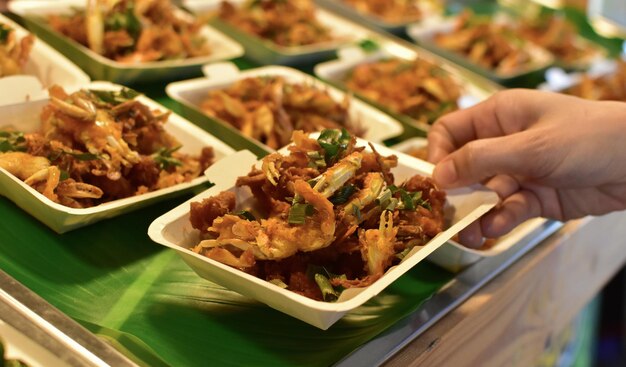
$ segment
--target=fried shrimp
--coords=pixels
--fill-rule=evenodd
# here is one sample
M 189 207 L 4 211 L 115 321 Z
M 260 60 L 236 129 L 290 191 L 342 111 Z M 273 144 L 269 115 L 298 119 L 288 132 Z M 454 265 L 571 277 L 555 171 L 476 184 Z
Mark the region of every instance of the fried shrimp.
M 356 140 L 345 131 L 323 130 L 317 139 L 312 139 L 300 131 L 293 131 L 294 144 L 288 147 L 288 154 L 274 153 L 265 157 L 259 167 L 237 180 L 237 190 L 249 190 L 257 202 L 250 208 L 238 208 L 233 192 L 225 192 L 191 205 L 190 220 L 193 228 L 199 230 L 202 239 L 192 250 L 209 258 L 240 269 L 269 281 L 279 279 L 291 290 L 315 299 L 335 300 L 344 288 L 367 286 L 379 279 L 389 267 L 399 262 L 402 256 L 416 246 L 422 246 L 442 230 L 445 193 L 437 189 L 430 179 L 415 176 L 398 186 L 393 185 L 394 179 L 390 170 L 398 164 L 395 156 L 383 157 L 371 147 L 372 151 L 356 146 Z

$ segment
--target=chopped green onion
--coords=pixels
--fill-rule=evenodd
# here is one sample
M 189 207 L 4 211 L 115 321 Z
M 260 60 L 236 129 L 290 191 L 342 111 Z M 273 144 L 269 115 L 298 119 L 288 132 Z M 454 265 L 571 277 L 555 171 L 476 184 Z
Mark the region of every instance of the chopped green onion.
M 5 43 L 8 41 L 8 38 L 12 30 L 9 26 L 4 24 L 0 24 L 0 43 L 4 44 Z
M 404 210 L 416 210 L 417 206 L 421 206 L 429 210 L 432 210 L 430 203 L 426 200 L 421 199 L 422 195 L 422 191 L 414 192 L 407 192 L 405 189 L 396 187 L 395 185 L 391 185 L 388 187 L 392 194 L 399 193 L 401 198 L 402 204 L 400 208 Z
M 347 185 L 338 189 L 329 199 L 330 202 L 334 205 L 340 205 L 346 203 L 349 199 L 356 191 L 356 187 L 353 185 Z
M 401 200 L 403 204 L 403 208 L 406 210 L 415 210 L 415 207 L 412 196 L 405 190 L 401 189 L 403 190 L 400 190 Z
M 173 167 L 182 166 L 182 162 L 171 155 L 182 147 L 178 146 L 173 148 L 160 148 L 157 152 L 152 155 L 153 160 L 156 162 L 161 170 L 167 170 Z
M 69 179 L 70 177 L 69 173 L 65 170 L 61 170 L 60 173 L 60 181 L 63 181 Z
M 128 88 L 124 88 L 118 91 L 91 90 L 90 89 L 91 94 L 95 96 L 101 102 L 111 104 L 115 106 L 134 99 L 141 94 L 133 89 Z
M 324 158 L 327 165 L 330 165 L 336 161 L 347 148 L 351 138 L 345 127 L 341 131 L 334 129 L 326 129 L 321 132 L 317 140 L 320 145 L 324 150 L 325 154 Z
M 0 131 L 0 152 L 17 151 L 26 151 L 26 140 L 22 132 L 18 132 Z
M 247 210 L 242 210 L 231 213 L 234 215 L 236 215 L 240 217 L 249 221 L 256 221 L 256 219 L 254 215 L 250 212 Z
M 288 287 L 289 286 L 280 279 L 276 278 L 274 279 L 269 280 L 269 282 L 280 287 L 280 288 L 287 289 Z
M 142 28 L 141 22 L 135 15 L 133 2 L 128 2 L 125 10 L 123 11 L 114 12 L 108 15 L 105 19 L 105 23 L 106 29 L 114 31 L 123 30 L 127 31 L 130 36 L 135 40 L 139 38 Z
M 313 168 L 317 168 L 326 167 L 326 163 L 324 159 L 318 151 L 311 151 L 306 153 L 309 159 L 309 167 Z
M 313 215 L 314 211 L 314 207 L 310 204 L 296 203 L 290 208 L 288 218 L 288 223 L 293 224 L 304 224 L 307 216 Z
M 336 301 L 339 297 L 341 293 L 334 289 L 328 278 L 322 274 L 316 273 L 314 276 L 314 280 L 320 289 L 322 294 L 323 300 L 327 302 L 332 302 Z
M 372 52 L 376 51 L 380 49 L 380 47 L 378 43 L 370 39 L 365 39 L 359 43 L 359 47 L 365 51 L 368 52 Z

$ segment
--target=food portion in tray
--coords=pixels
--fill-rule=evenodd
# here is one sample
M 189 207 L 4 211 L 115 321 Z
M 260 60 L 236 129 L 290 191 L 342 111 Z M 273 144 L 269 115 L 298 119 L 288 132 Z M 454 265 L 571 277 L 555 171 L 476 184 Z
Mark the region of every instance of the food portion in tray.
M 576 84 L 561 91 L 563 93 L 593 100 L 609 100 L 622 101 L 626 102 L 626 61 L 617 59 L 614 72 L 594 77 L 586 74 L 581 74 L 580 79 Z
M 395 113 L 403 114 L 423 123 L 433 123 L 439 116 L 458 109 L 457 101 L 461 95 L 461 89 L 457 82 L 447 73 L 432 63 L 419 59 L 411 61 L 393 58 L 358 65 L 348 73 L 344 81 L 347 88 L 377 103 Z
M 177 59 L 184 59 L 209 55 L 212 51 L 208 41 L 201 33 L 202 22 L 174 6 L 170 0 L 121 0 L 115 1 L 89 0 L 86 9 L 76 10 L 70 15 L 50 14 L 46 19 L 52 28 L 97 53 L 118 62 L 130 64 Z
M 378 18 L 389 23 L 400 23 L 420 20 L 424 15 L 422 7 L 426 2 L 428 6 L 432 6 L 438 1 L 422 0 L 341 0 L 361 13 Z
M 326 128 L 343 128 L 355 135 L 362 136 L 365 130 L 359 122 L 352 119 L 349 112 L 350 96 L 341 101 L 335 101 L 327 91 L 305 83 L 291 83 L 279 76 L 262 76 L 242 79 L 225 89 L 209 91 L 207 96 L 200 105 L 201 110 L 208 115 L 226 121 L 241 131 L 243 135 L 260 141 L 273 149 L 288 145 L 293 130 L 301 130 L 308 133 L 322 130 Z
M 51 200 L 66 206 L 76 208 L 92 207 L 108 201 L 134 196 L 187 182 L 203 174 L 204 170 L 214 161 L 213 147 L 205 147 L 194 156 L 177 152 L 182 147 L 175 137 L 165 131 L 164 127 L 171 113 L 153 109 L 136 100 L 137 93 L 126 88 L 119 91 L 81 90 L 68 95 L 60 86 L 54 86 L 49 89 L 50 101 L 41 111 L 41 125 L 39 131 L 23 133 L 11 128 L 0 131 L 0 166 Z
M 430 178 L 416 175 L 403 182 L 396 183 L 390 170 L 398 164 L 396 155 L 382 156 L 370 144 L 371 150 L 356 146 L 356 139 L 343 130 L 326 129 L 314 140 L 299 130 L 293 133 L 293 145 L 288 146 L 289 154 L 273 153 L 263 158 L 261 167 L 252 169 L 248 174 L 237 179 L 236 187 L 249 187 L 257 203 L 242 209 L 233 191 L 224 191 L 219 194 L 191 204 L 189 219 L 193 227 L 201 232 L 203 240 L 195 246 L 194 251 L 215 260 L 237 268 L 282 287 L 316 300 L 334 301 L 344 289 L 372 285 L 391 266 L 398 263 L 413 247 L 422 246 L 443 230 L 446 193 L 438 189 Z
M 334 39 L 331 30 L 317 20 L 316 15 L 316 8 L 311 0 L 295 0 L 291 1 L 277 0 L 250 0 L 239 6 L 227 1 L 222 2 L 218 12 L 218 17 L 222 20 L 245 32 L 270 41 L 278 46 L 287 47 L 292 47 L 310 45 L 327 42 Z
M 573 66 L 579 64 L 585 64 L 586 61 L 598 56 L 602 53 L 601 49 L 597 46 L 581 37 L 575 24 L 570 21 L 564 16 L 553 14 L 546 14 L 532 18 L 521 18 L 518 22 L 517 29 L 522 37 L 551 52 L 557 61 L 565 65 Z
M 0 77 L 22 74 L 25 66 L 29 59 L 30 52 L 36 39 L 31 33 L 19 39 L 15 31 L 10 25 L 0 22 Z
M 457 17 L 453 30 L 449 32 L 440 32 L 434 35 L 433 41 L 438 46 L 462 55 L 476 64 L 500 74 L 514 74 L 529 70 L 533 61 L 533 57 L 527 48 L 528 42 L 523 40 L 512 25 L 504 22 L 495 22 L 491 17 L 474 14 L 471 10 L 466 10 Z

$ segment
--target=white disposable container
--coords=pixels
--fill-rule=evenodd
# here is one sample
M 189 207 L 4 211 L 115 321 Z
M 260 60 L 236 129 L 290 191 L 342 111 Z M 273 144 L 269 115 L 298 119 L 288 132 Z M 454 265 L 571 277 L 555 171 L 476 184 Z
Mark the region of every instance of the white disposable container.
M 210 62 L 232 59 L 244 55 L 242 46 L 217 30 L 206 24 L 201 28 L 200 33 L 208 42 L 212 51 L 210 55 L 177 60 L 169 60 L 148 62 L 137 64 L 128 64 L 115 61 L 100 55 L 55 31 L 45 23 L 43 17 L 50 14 L 70 14 L 75 9 L 85 9 L 86 0 L 21 0 L 9 2 L 9 9 L 22 17 L 29 28 L 40 37 L 70 58 L 78 65 L 89 73 L 93 79 L 106 80 L 122 84 L 127 84 L 135 82 L 154 82 L 160 80 L 170 80 L 196 74 L 200 71 L 201 66 Z M 192 16 L 180 10 L 179 17 L 189 17 Z
M 319 7 L 316 10 L 316 17 L 320 24 L 329 29 L 333 40 L 302 46 L 281 46 L 252 34 L 247 33 L 217 18 L 210 21 L 214 26 L 228 34 L 244 46 L 247 57 L 261 64 L 292 64 L 306 62 L 310 63 L 316 60 L 331 56 L 337 48 L 357 41 L 366 37 L 366 32 L 360 27 L 349 21 Z M 215 12 L 222 0 L 187 0 L 184 5 L 194 13 Z M 247 0 L 228 0 L 236 6 L 242 6 Z
M 25 66 L 24 71 L 24 75 L 34 76 L 39 82 L 42 90 L 55 84 L 61 84 L 70 90 L 89 83 L 89 76 L 60 53 L 48 45 L 40 39 L 36 38 L 32 47 L 28 61 Z M 15 31 L 18 41 L 29 34 L 25 29 L 5 16 L 0 13 L 0 24 L 6 24 Z M 0 100 L 0 105 L 6 105 L 8 100 L 4 98 Z M 4 92 L 0 89 L 0 93 Z
M 215 181 L 216 185 L 158 218 L 149 227 L 148 234 L 156 242 L 176 250 L 182 257 L 200 276 L 247 296 L 258 300 L 278 310 L 322 329 L 327 329 L 344 315 L 376 295 L 416 264 L 424 259 L 462 229 L 496 205 L 498 198 L 495 193 L 481 186 L 477 186 L 448 191 L 447 204 L 448 228 L 422 247 L 413 249 L 400 264 L 389 269 L 384 276 L 368 287 L 349 289 L 343 292 L 338 300 L 332 303 L 316 301 L 285 289 L 196 253 L 191 250 L 200 240 L 198 231 L 192 228 L 189 219 L 190 203 L 216 195 L 223 190 L 231 190 L 236 193 L 239 206 L 243 207 L 242 203 L 249 205 L 254 198 L 247 187 L 233 187 L 237 176 L 247 175 L 256 158 L 250 152 L 242 151 L 217 163 L 208 170 L 209 176 L 213 171 L 221 173 Z M 416 174 L 428 175 L 432 173 L 433 166 L 428 163 L 376 144 L 376 150 L 383 155 L 398 154 L 398 166 L 392 169 L 396 182 L 401 182 Z M 357 145 L 369 148 L 364 140 L 359 139 Z M 284 148 L 280 151 L 285 153 L 288 148 Z
M 341 15 L 351 19 L 358 23 L 362 24 L 396 34 L 401 34 L 405 31 L 406 27 L 414 23 L 418 23 L 425 19 L 442 16 L 445 6 L 445 2 L 437 0 L 431 1 L 417 1 L 418 6 L 422 14 L 421 19 L 415 20 L 410 20 L 395 22 L 388 21 L 375 15 L 361 12 L 356 9 L 342 0 L 316 0 L 317 3 Z M 435 6 L 435 3 L 440 3 L 440 6 Z
M 204 175 L 188 182 L 140 195 L 112 201 L 97 206 L 86 208 L 70 208 L 54 202 L 0 167 L 0 193 L 58 233 L 63 233 L 103 219 L 110 218 L 184 192 L 189 189 L 212 180 L 212 177 Z M 165 127 L 166 131 L 175 136 L 182 145 L 181 153 L 198 154 L 204 146 L 210 146 L 214 148 L 216 161 L 234 153 L 232 149 L 216 138 L 188 121 L 175 114 L 171 114 Z M 40 126 L 40 121 L 37 117 L 41 108 L 46 104 L 47 100 L 40 100 L 35 102 L 29 102 L 19 105 L 0 107 L 0 113 L 11 126 L 20 131 L 29 132 L 34 131 Z M 106 90 L 118 90 L 123 87 L 106 82 L 94 82 L 84 87 L 89 89 Z M 144 96 L 139 96 L 138 100 L 152 109 L 166 110 L 164 107 Z
M 315 66 L 314 71 L 315 75 L 319 77 L 343 88 L 346 88 L 344 81 L 350 71 L 360 64 L 369 63 L 391 58 L 396 58 L 409 61 L 417 59 L 421 55 L 416 51 L 401 45 L 386 43 L 378 50 L 369 54 L 359 47 L 350 47 L 339 50 L 337 59 L 321 63 Z M 487 90 L 476 85 L 461 75 L 458 70 L 448 65 L 437 65 L 454 79 L 461 90 L 462 94 L 457 101 L 459 108 L 467 108 L 489 97 L 496 90 Z M 417 127 L 425 131 L 429 129 L 429 125 L 417 121 L 406 115 L 391 111 L 386 107 L 355 92 L 360 97 L 391 115 Z M 435 63 L 426 59 L 427 62 Z
M 598 60 L 591 64 L 591 66 L 587 72 L 574 72 L 568 73 L 561 68 L 555 67 L 548 69 L 545 74 L 545 82 L 536 87 L 541 90 L 556 92 L 560 92 L 564 90 L 579 84 L 583 76 L 586 75 L 592 78 L 597 78 L 612 74 L 617 70 L 617 65 L 615 61 L 606 59 L 602 60 Z
M 209 91 L 227 88 L 239 80 L 250 77 L 271 76 L 280 76 L 290 83 L 304 83 L 327 91 L 335 101 L 342 102 L 346 96 L 344 92 L 328 84 L 298 70 L 282 66 L 269 66 L 241 71 L 232 63 L 220 63 L 207 65 L 202 69 L 207 77 L 171 83 L 165 88 L 169 97 L 187 107 L 201 113 L 199 106 L 206 97 Z M 359 121 L 367 130 L 363 139 L 375 142 L 381 142 L 387 139 L 400 135 L 403 131 L 402 125 L 395 119 L 358 99 L 352 98 L 350 104 L 350 112 L 352 120 Z M 215 124 L 219 124 L 235 134 L 242 136 L 239 130 L 228 123 L 217 119 L 210 118 Z M 253 145 L 265 151 L 273 151 L 269 147 L 255 140 L 245 138 Z
M 524 49 L 530 54 L 531 60 L 524 69 L 510 73 L 504 73 L 486 68 L 473 62 L 463 55 L 450 50 L 445 49 L 437 45 L 434 41 L 435 35 L 442 34 L 451 33 L 454 29 L 458 16 L 450 16 L 450 17 L 428 20 L 409 26 L 407 30 L 408 35 L 421 46 L 449 59 L 456 63 L 497 82 L 505 83 L 517 78 L 523 77 L 531 74 L 543 71 L 554 63 L 554 59 L 550 53 L 544 49 L 530 42 L 524 43 Z M 494 22 L 511 22 L 512 20 L 505 16 L 494 16 Z
M 508 250 L 523 240 L 532 238 L 533 243 L 538 243 L 563 225 L 562 223 L 548 220 L 543 218 L 536 218 L 527 221 L 521 224 L 509 233 L 499 238 L 493 246 L 484 250 L 468 248 L 452 240 L 448 241 L 429 256 L 428 260 L 452 272 L 458 272 L 486 257 L 490 257 L 498 255 Z M 427 139 L 423 138 L 412 138 L 391 147 L 400 152 L 406 153 L 414 149 L 426 147 L 428 143 Z

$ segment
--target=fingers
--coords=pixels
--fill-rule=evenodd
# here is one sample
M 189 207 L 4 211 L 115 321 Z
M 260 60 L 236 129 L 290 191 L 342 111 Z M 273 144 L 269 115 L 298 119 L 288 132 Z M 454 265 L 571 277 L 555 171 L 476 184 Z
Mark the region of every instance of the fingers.
M 540 199 L 534 192 L 525 190 L 517 192 L 505 199 L 501 205 L 488 213 L 477 221 L 472 223 L 459 233 L 459 242 L 465 246 L 470 248 L 479 249 L 483 244 L 485 238 L 498 238 L 505 235 L 522 223 L 529 219 L 542 216 Z
M 526 131 L 519 133 L 502 137 L 477 140 L 467 144 L 450 154 L 438 163 L 433 172 L 433 178 L 442 188 L 453 188 L 477 183 L 497 175 L 512 175 L 533 178 L 540 177 L 548 173 L 559 160 L 553 156 L 544 153 L 549 150 L 550 140 L 540 131 Z
M 526 190 L 522 190 L 505 199 L 501 206 L 491 211 L 481 218 L 481 232 L 484 237 L 495 238 L 505 235 L 518 225 L 529 219 L 542 216 L 542 206 L 539 198 L 534 192 Z
M 442 117 L 434 124 L 428 134 L 429 146 L 428 157 L 431 162 L 437 163 L 450 153 L 473 140 L 507 135 L 524 130 L 537 119 L 540 113 L 539 102 L 546 98 L 541 92 L 525 90 L 508 90 L 496 94 L 485 101 L 470 108 L 453 112 Z
M 462 230 L 459 234 L 459 243 L 467 247 L 477 249 L 481 247 L 484 241 L 484 237 L 482 232 L 480 220 L 479 220 L 472 223 Z

